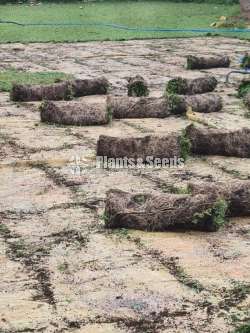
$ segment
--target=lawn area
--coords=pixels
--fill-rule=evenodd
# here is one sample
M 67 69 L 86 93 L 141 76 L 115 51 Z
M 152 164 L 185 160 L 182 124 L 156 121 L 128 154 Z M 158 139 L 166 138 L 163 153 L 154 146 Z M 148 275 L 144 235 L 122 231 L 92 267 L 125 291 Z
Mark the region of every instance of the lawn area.
M 209 28 L 210 24 L 215 21 L 222 15 L 226 16 L 238 14 L 239 10 L 239 6 L 235 5 L 226 5 L 199 3 L 177 3 L 162 1 L 142 1 L 134 2 L 130 1 L 114 2 L 109 2 L 58 4 L 44 3 L 38 6 L 28 6 L 24 4 L 18 5 L 0 5 L 0 20 L 5 20 L 16 21 L 22 23 L 60 23 L 111 23 L 130 27 L 165 28 Z M 194 33 L 178 32 L 149 32 L 129 31 L 100 26 L 51 26 L 22 26 L 7 24 L 0 24 L 0 43 L 13 42 L 44 42 L 53 41 L 57 42 L 68 41 L 115 40 L 143 38 L 183 37 L 194 36 Z M 230 33 L 225 35 L 232 36 L 239 36 L 245 38 L 250 38 L 250 33 L 238 34 L 234 34 Z
M 72 79 L 72 75 L 68 75 L 60 72 L 29 72 L 19 71 L 14 69 L 11 69 L 0 72 L 0 91 L 10 91 L 13 82 L 21 84 L 50 84 L 55 82 L 59 80 L 63 80 Z

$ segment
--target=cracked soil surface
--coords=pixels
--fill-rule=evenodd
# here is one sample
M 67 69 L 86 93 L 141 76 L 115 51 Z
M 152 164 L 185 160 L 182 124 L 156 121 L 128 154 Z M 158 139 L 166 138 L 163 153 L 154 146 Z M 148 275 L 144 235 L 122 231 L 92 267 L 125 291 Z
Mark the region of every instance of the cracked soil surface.
M 202 333 L 233 332 L 234 327 L 250 319 L 250 218 L 231 219 L 225 228 L 216 233 L 180 232 L 152 233 L 122 230 L 109 231 L 104 228 L 103 211 L 106 190 L 113 188 L 136 192 L 165 191 L 173 184 L 183 186 L 190 180 L 207 181 L 250 179 L 250 159 L 217 157 L 191 157 L 183 169 L 125 170 L 106 170 L 96 169 L 94 164 L 96 142 L 100 134 L 117 136 L 162 135 L 183 129 L 191 121 L 181 117 L 172 117 L 164 119 L 128 119 L 113 121 L 111 125 L 94 127 L 53 126 L 41 123 L 37 103 L 12 103 L 7 93 L 0 93 L 0 299 L 0 333 L 30 332 L 119 333 Z M 207 73 L 214 74 L 220 82 L 216 90 L 223 98 L 225 104 L 221 113 L 200 115 L 202 120 L 221 128 L 235 128 L 250 127 L 250 120 L 243 116 L 245 111 L 240 100 L 235 96 L 237 84 L 242 77 L 235 75 L 228 86 L 224 82 L 228 69 L 217 69 L 202 71 L 187 71 L 184 67 L 186 54 L 219 55 L 230 55 L 233 67 L 237 66 L 239 55 L 249 50 L 250 42 L 226 38 L 195 38 L 189 39 L 151 40 L 141 41 L 63 44 L 0 44 L 0 71 L 11 67 L 31 71 L 42 71 L 55 70 L 73 74 L 78 78 L 89 78 L 105 75 L 112 84 L 112 93 L 125 95 L 127 78 L 136 74 L 142 75 L 150 83 L 151 96 L 160 96 L 167 81 L 177 75 L 189 78 L 198 77 Z M 81 174 L 72 174 L 75 156 L 80 157 Z M 84 98 L 105 102 L 104 96 Z

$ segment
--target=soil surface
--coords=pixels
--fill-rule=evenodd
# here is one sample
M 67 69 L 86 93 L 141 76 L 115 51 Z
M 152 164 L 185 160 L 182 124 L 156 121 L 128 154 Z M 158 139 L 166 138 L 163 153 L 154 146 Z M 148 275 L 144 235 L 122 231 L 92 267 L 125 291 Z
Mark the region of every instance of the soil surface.
M 5 333 L 23 332 L 126 333 L 178 333 L 233 332 L 234 328 L 250 318 L 250 218 L 231 219 L 225 227 L 216 233 L 180 232 L 152 233 L 122 230 L 108 231 L 104 228 L 103 210 L 106 190 L 113 188 L 134 192 L 170 191 L 175 186 L 183 187 L 189 181 L 208 181 L 250 179 L 250 160 L 215 156 L 191 157 L 183 168 L 169 169 L 111 170 L 97 169 L 95 165 L 96 142 L 100 134 L 119 136 L 143 136 L 149 134 L 162 135 L 182 129 L 192 121 L 184 117 L 172 117 L 164 119 L 128 119 L 113 121 L 110 125 L 93 127 L 54 126 L 40 123 L 38 103 L 12 103 L 7 93 L 0 93 L 0 266 L 0 332 Z M 228 55 L 232 60 L 232 67 L 238 67 L 238 58 L 250 48 L 250 42 L 226 38 L 196 38 L 192 39 L 152 40 L 140 41 L 63 44 L 22 44 L 0 45 L 0 71 L 11 67 L 31 71 L 62 71 L 73 74 L 78 78 L 93 78 L 104 75 L 112 82 L 112 94 L 126 94 L 127 78 L 139 73 L 149 82 L 150 96 L 161 96 L 167 81 L 176 76 L 194 78 L 210 73 L 218 79 L 219 84 L 216 90 L 224 99 L 224 109 L 219 113 L 193 115 L 192 120 L 207 125 L 231 129 L 250 127 L 250 120 L 244 116 L 246 111 L 236 95 L 236 87 L 243 76 L 233 75 L 229 86 L 224 83 L 228 68 L 197 71 L 189 71 L 184 68 L 185 55 Z M 94 96 L 81 99 L 104 102 L 106 97 Z

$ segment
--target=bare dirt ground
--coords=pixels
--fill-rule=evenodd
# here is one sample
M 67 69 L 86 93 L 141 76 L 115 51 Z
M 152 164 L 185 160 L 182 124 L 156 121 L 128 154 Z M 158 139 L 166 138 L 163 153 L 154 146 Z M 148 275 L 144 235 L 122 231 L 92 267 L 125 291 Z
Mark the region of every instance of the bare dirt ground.
M 100 134 L 123 136 L 155 134 L 160 135 L 183 129 L 190 121 L 184 118 L 149 119 L 113 121 L 111 125 L 96 127 L 78 127 L 50 126 L 41 123 L 36 103 L 16 104 L 10 102 L 8 93 L 0 93 L 0 222 L 0 332 L 31 332 L 122 333 L 129 332 L 180 333 L 233 332 L 234 326 L 250 319 L 250 218 L 233 219 L 223 230 L 215 233 L 187 232 L 148 233 L 136 231 L 118 230 L 112 232 L 105 230 L 102 217 L 106 190 L 116 188 L 129 191 L 167 191 L 173 185 L 182 185 L 191 180 L 207 181 L 250 179 L 250 160 L 244 159 L 217 157 L 190 158 L 183 169 L 125 170 L 101 170 L 95 168 L 95 145 Z M 218 69 L 203 71 L 187 71 L 184 67 L 186 54 L 228 55 L 233 59 L 232 67 L 237 65 L 238 57 L 250 48 L 250 42 L 224 38 L 186 39 L 66 44 L 13 44 L 0 46 L 0 70 L 11 67 L 25 70 L 36 71 L 60 70 L 82 78 L 104 75 L 111 81 L 113 93 L 126 94 L 126 78 L 136 74 L 142 75 L 150 82 L 151 95 L 160 96 L 167 80 L 177 75 L 191 78 L 206 73 L 213 73 L 220 82 L 216 91 L 224 98 L 224 109 L 221 113 L 199 116 L 205 121 L 219 127 L 230 128 L 250 127 L 250 120 L 244 117 L 244 109 L 240 100 L 235 97 L 236 83 L 243 77 L 233 76 L 233 84 L 227 86 L 223 83 L 228 69 Z M 76 163 L 80 163 L 81 175 L 71 174 Z M 106 100 L 102 97 L 87 97 L 92 99 Z

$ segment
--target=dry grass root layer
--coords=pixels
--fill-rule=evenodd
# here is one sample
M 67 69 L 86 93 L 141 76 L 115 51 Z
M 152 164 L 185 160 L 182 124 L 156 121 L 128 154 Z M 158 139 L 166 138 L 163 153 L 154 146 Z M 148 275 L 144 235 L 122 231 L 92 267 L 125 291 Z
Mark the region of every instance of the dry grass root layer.
M 250 216 L 250 181 L 235 181 L 237 182 L 227 183 L 223 182 L 213 183 L 201 182 L 203 183 L 192 183 L 188 184 L 188 188 L 190 192 L 194 195 L 201 194 L 211 194 L 213 193 L 227 201 L 229 205 L 228 208 L 228 215 L 232 217 L 243 216 Z
M 170 115 L 168 107 L 168 102 L 166 98 L 144 97 L 138 98 L 140 97 L 114 96 L 109 96 L 107 99 L 107 108 L 112 116 L 112 117 L 117 119 L 130 118 L 164 118 Z
M 234 156 L 234 157 L 249 158 L 250 156 L 250 129 L 246 128 L 241 129 L 233 131 L 218 129 L 197 127 L 193 125 L 191 125 L 186 128 L 186 134 L 189 139 L 191 143 L 191 149 L 194 154 L 209 155 Z
M 187 96 L 183 95 L 177 95 L 173 94 L 168 96 L 169 112 L 175 114 L 182 114 L 186 112 L 191 108 L 194 112 L 203 113 L 220 112 L 223 106 L 223 101 L 221 97 L 219 95 L 215 94 L 207 94 Z
M 71 125 L 79 125 L 77 126 L 86 125 L 104 125 L 108 123 L 109 119 L 105 104 L 98 104 L 78 102 L 73 101 L 69 102 L 61 102 L 55 103 L 50 101 L 46 101 L 41 104 L 40 109 L 41 121 L 54 124 Z
M 216 78 L 211 76 L 209 77 L 210 76 L 206 77 L 202 77 L 194 79 L 187 79 L 180 77 L 175 78 L 170 80 L 167 84 L 166 89 L 166 93 L 171 94 L 192 95 L 197 94 L 201 94 L 214 91 L 218 83 Z
M 195 69 L 203 69 L 218 68 L 229 67 L 230 65 L 230 61 L 229 57 L 225 56 L 209 57 L 199 57 L 191 55 L 187 57 L 187 68 L 190 69 L 194 70 Z
M 194 196 L 188 195 L 164 194 L 155 195 L 149 194 L 131 194 L 118 190 L 110 190 L 107 195 L 105 210 L 106 224 L 106 228 L 128 228 L 151 231 L 161 231 L 179 228 L 209 231 L 214 231 L 224 224 L 226 208 L 226 204 L 221 205 L 216 195 L 212 194 L 207 195 L 199 194 Z
M 101 77 L 103 78 L 69 81 L 61 82 L 49 85 L 31 85 L 13 84 L 13 86 L 10 95 L 11 100 L 16 101 L 21 101 L 26 102 L 31 101 L 54 100 L 70 100 L 75 97 L 78 97 L 90 95 L 103 95 L 108 93 L 109 83 L 105 78 Z
M 147 157 L 152 157 L 152 159 L 159 158 L 180 158 L 182 154 L 181 150 L 180 137 L 178 134 L 171 134 L 171 135 L 162 137 L 154 136 L 149 136 L 133 138 L 134 137 L 125 138 L 113 137 L 109 136 L 101 135 L 97 143 L 97 156 L 105 156 L 109 158 L 124 158 L 124 157 L 143 160 L 142 161 L 147 163 Z
M 109 96 L 107 99 L 107 107 L 108 111 L 114 119 L 137 118 L 164 118 L 169 116 L 172 114 L 182 114 L 188 111 L 190 106 L 194 112 L 206 113 L 215 112 L 219 112 L 223 106 L 222 98 L 218 95 L 214 94 L 206 94 L 189 96 L 172 94 L 168 96 L 159 98 L 153 97 L 138 97 L 116 96 Z

